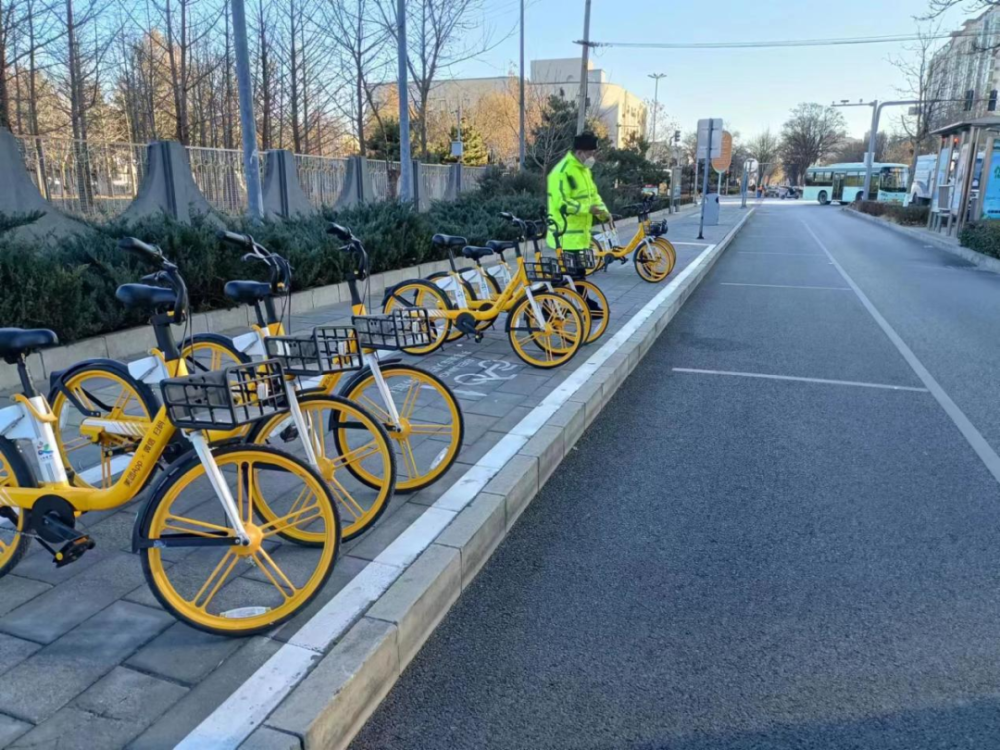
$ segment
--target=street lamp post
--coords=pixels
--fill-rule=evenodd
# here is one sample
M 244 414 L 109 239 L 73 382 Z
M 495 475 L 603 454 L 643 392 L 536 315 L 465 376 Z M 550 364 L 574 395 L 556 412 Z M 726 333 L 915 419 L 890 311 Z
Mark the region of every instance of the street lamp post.
M 655 80 L 654 91 L 654 103 L 652 127 L 651 138 L 652 145 L 655 146 L 657 130 L 656 131 L 657 122 L 658 100 L 658 87 L 660 79 L 666 77 L 666 74 L 660 73 L 654 73 L 647 76 Z
M 519 78 L 519 169 L 523 171 L 525 167 L 526 146 L 525 119 L 525 97 L 524 42 L 525 0 L 520 0 L 520 55 Z

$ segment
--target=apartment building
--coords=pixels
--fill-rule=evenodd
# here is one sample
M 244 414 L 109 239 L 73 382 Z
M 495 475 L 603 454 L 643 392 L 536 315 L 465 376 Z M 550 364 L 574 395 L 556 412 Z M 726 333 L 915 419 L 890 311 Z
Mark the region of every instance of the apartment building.
M 954 122 L 981 116 L 987 113 L 990 92 L 1000 87 L 1000 6 L 985 11 L 975 18 L 966 21 L 933 56 L 930 92 L 933 98 L 952 99 L 957 101 L 934 105 L 932 128 L 942 127 Z M 964 100 L 968 91 L 973 91 L 974 100 L 971 112 L 964 109 Z

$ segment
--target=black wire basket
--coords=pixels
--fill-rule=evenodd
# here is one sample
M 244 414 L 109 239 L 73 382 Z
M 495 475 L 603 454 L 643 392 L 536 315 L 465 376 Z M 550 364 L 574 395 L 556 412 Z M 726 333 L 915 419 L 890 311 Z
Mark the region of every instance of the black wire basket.
M 277 360 L 270 359 L 259 363 L 234 365 L 224 369 L 177 378 L 164 379 L 161 383 L 163 401 L 171 421 L 178 428 L 192 430 L 231 430 L 289 410 L 283 367 Z
M 525 275 L 528 281 L 533 283 L 544 282 L 554 282 L 560 279 L 563 273 L 558 262 L 555 258 L 543 258 L 536 261 L 524 260 L 524 267 Z
M 560 257 L 560 262 L 563 272 L 569 274 L 579 274 L 597 267 L 596 257 L 593 251 L 588 249 L 576 251 L 563 251 Z
M 666 219 L 656 222 L 650 223 L 650 228 L 648 234 L 655 237 L 658 237 L 666 234 L 668 230 L 667 221 Z
M 356 330 L 358 342 L 362 348 L 391 351 L 430 345 L 433 339 L 428 311 L 421 308 L 399 309 L 383 315 L 354 316 L 352 320 Z
M 314 329 L 312 335 L 302 336 L 274 336 L 263 339 L 268 357 L 279 361 L 286 373 L 300 377 L 318 376 L 343 372 L 360 370 L 364 363 L 354 327 L 343 326 L 321 326 Z

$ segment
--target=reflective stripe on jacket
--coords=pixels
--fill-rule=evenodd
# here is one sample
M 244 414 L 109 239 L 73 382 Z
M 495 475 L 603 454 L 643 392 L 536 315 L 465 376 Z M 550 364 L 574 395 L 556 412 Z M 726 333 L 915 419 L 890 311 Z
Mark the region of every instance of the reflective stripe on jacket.
M 567 228 L 561 239 L 563 250 L 580 250 L 589 248 L 591 244 L 591 230 L 593 219 L 590 210 L 593 205 L 604 209 L 604 204 L 596 188 L 590 169 L 576 158 L 571 150 L 549 173 L 547 181 L 548 203 L 548 213 L 561 225 L 565 220 Z M 557 245 L 550 228 L 546 241 L 551 248 Z

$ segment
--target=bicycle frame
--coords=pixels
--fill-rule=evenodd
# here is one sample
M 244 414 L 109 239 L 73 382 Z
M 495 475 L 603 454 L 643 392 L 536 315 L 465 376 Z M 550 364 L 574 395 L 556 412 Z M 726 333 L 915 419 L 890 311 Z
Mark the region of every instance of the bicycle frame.
M 462 314 L 469 314 L 477 322 L 494 321 L 502 312 L 509 312 L 520 298 L 522 293 L 527 296 L 536 323 L 543 328 L 546 322 L 533 294 L 534 287 L 545 286 L 544 282 L 529 283 L 525 271 L 523 257 L 518 249 L 516 268 L 507 285 L 503 287 L 499 296 L 483 300 L 467 300 L 461 284 L 461 275 L 455 266 L 453 256 L 451 260 L 452 269 L 449 274 L 456 286 L 455 292 L 458 305 L 457 309 L 449 310 L 428 310 L 429 318 L 443 318 L 454 321 Z

